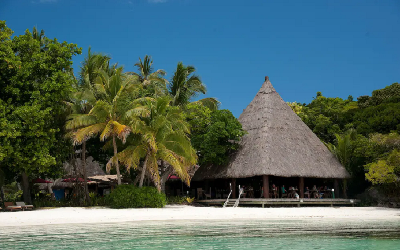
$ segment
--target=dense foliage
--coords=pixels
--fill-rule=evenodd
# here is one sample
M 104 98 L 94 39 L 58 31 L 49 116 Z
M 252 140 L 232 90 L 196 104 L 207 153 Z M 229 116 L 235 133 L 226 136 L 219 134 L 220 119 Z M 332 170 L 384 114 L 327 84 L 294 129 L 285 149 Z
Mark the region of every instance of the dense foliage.
M 217 110 L 213 111 L 203 106 L 195 104 L 192 104 L 187 106 L 186 118 L 192 127 L 191 139 L 193 147 L 197 150 L 199 157 L 199 165 L 206 165 L 211 164 L 220 165 L 225 164 L 228 160 L 231 154 L 238 149 L 239 145 L 238 143 L 240 139 L 245 133 L 240 123 L 232 114 L 229 110 Z
M 72 57 L 82 52 L 75 44 L 61 43 L 54 39 L 34 35 L 27 30 L 24 35 L 15 36 L 11 39 L 12 32 L 2 20 L 0 24 L 1 35 L 0 56 L 0 145 L 0 161 L 14 172 L 22 175 L 23 186 L 25 190 L 24 199 L 30 201 L 30 197 L 26 194 L 28 190 L 28 176 L 57 172 L 56 166 L 60 167 L 62 163 L 68 154 L 70 145 L 63 137 L 63 128 L 65 121 L 65 111 L 63 102 L 71 92 L 74 79 L 72 73 Z
M 107 198 L 107 205 L 112 208 L 160 208 L 166 206 L 166 197 L 164 193 L 159 193 L 157 189 L 153 187 L 144 187 L 140 188 L 133 185 L 119 185 Z
M 351 96 L 347 99 L 324 97 L 319 91 L 312 102 L 308 104 L 288 103 L 291 107 L 313 131 L 330 149 L 351 174 L 352 178 L 349 183 L 349 193 L 354 195 L 362 192 L 371 184 L 378 186 L 393 194 L 398 192 L 400 173 L 400 167 L 398 159 L 400 146 L 400 100 L 400 84 L 395 83 L 382 89 L 373 91 L 371 96 L 361 96 L 355 102 Z
M 237 142 L 244 133 L 235 117 L 228 110 L 218 110 L 219 102 L 214 98 L 194 99 L 206 92 L 206 87 L 193 66 L 178 62 L 169 82 L 165 77 L 167 73 L 163 70 L 154 70 L 152 58 L 147 55 L 136 63 L 137 72 L 125 72 L 123 67 L 110 63 L 111 58 L 100 53 L 94 53 L 89 49 L 77 75 L 72 74 L 72 56 L 82 53 L 77 45 L 46 37 L 43 29 L 39 32 L 35 27 L 31 33 L 28 29 L 24 35 L 12 37 L 13 33 L 2 20 L 0 27 L 0 187 L 15 180 L 24 184 L 24 201 L 31 204 L 29 187 L 33 178 L 58 178 L 63 176 L 62 164 L 70 158 L 74 159 L 80 151 L 82 174 L 84 185 L 75 185 L 79 190 L 83 187 L 85 192 L 77 192 L 79 197 L 75 197 L 79 204 L 97 204 L 98 200 L 95 195 L 90 195 L 87 187 L 86 158 L 88 154 L 108 166 L 107 170 L 117 172 L 118 185 L 122 184 L 123 175 L 127 176 L 132 168 L 135 172 L 133 184 L 141 187 L 145 185 L 155 186 L 159 191 L 163 191 L 169 175 L 173 174 L 178 176 L 189 185 L 191 177 L 189 171 L 201 160 L 202 164 L 222 164 L 237 147 Z M 191 105 L 198 107 L 208 117 L 192 116 Z M 57 206 L 61 204 L 37 197 L 37 202 Z M 143 193 L 149 192 L 147 188 L 142 191 L 130 191 Z M 125 167 L 120 170 L 120 163 Z M 202 146 L 200 140 L 206 142 Z M 72 200 L 69 204 L 76 204 Z

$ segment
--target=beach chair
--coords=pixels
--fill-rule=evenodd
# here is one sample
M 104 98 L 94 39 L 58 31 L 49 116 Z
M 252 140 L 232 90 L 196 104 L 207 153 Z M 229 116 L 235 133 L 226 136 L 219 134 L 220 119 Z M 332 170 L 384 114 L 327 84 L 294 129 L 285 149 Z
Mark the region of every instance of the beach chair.
M 23 202 L 16 202 L 17 207 L 18 206 L 21 206 L 23 211 L 28 210 L 33 210 L 34 206 L 32 205 L 27 205 Z
M 14 202 L 4 202 L 4 203 L 6 210 L 11 211 L 17 211 L 22 210 L 22 207 L 20 206 L 16 206 L 12 203 Z

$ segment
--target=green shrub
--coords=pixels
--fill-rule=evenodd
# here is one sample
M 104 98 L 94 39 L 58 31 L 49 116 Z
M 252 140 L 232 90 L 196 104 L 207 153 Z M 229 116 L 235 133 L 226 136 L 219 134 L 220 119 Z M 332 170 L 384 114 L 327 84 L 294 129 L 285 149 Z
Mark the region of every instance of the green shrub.
M 167 204 L 186 204 L 186 197 L 184 196 L 168 196 L 167 199 Z
M 167 199 L 167 204 L 176 205 L 176 204 L 183 205 L 187 205 L 193 203 L 195 199 L 194 197 L 192 198 L 188 196 L 168 196 Z
M 90 192 L 92 193 L 89 193 L 90 198 L 90 202 L 89 206 L 104 206 L 108 205 L 106 203 L 106 198 L 108 197 L 100 197 L 95 194 L 96 193 Z
M 17 191 L 13 193 L 6 193 L 4 199 L 5 197 L 5 202 L 15 202 L 20 201 L 22 196 L 23 192 L 24 191 L 21 190 Z
M 34 204 L 35 208 L 48 207 L 73 207 L 78 206 L 76 203 L 70 200 L 62 200 L 56 201 L 58 200 L 53 200 L 45 198 L 38 198 L 33 201 L 33 206 Z
M 139 188 L 135 186 L 131 185 L 120 185 L 106 198 L 108 206 L 112 208 L 160 208 L 166 206 L 166 198 L 164 194 L 159 193 L 157 189 L 153 187 L 145 187 Z

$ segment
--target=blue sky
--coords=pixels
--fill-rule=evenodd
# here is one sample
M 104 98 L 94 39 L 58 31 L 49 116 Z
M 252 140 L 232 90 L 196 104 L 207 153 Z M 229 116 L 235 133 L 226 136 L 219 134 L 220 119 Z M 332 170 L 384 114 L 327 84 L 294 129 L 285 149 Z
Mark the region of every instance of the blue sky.
M 285 101 L 310 102 L 319 90 L 326 96 L 347 98 L 348 95 L 358 96 L 370 94 L 372 90 L 384 87 L 400 80 L 400 1 L 393 0 L 331 1 L 316 0 L 312 1 L 303 0 L 285 1 L 251 0 L 244 1 L 234 0 L 91 0 L 0 0 L 0 19 L 6 20 L 8 25 L 18 35 L 36 25 L 40 29 L 44 29 L 47 37 L 78 44 L 86 55 L 89 45 L 93 51 L 106 53 L 130 71 L 137 60 L 147 54 L 153 57 L 155 68 L 165 69 L 170 79 L 177 62 L 181 61 L 185 64 L 194 65 L 208 88 L 207 96 L 217 97 L 225 108 L 230 109 L 236 117 L 246 108 L 261 86 L 266 75 L 270 77 L 272 83 Z M 74 66 L 77 71 L 84 55 L 74 58 Z

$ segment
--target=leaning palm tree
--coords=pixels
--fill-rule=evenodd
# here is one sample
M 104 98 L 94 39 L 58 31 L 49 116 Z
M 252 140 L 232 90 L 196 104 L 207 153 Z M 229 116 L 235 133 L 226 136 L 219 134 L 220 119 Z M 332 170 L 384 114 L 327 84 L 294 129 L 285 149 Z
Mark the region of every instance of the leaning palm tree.
M 153 60 L 152 62 L 151 56 L 145 55 L 143 61 L 139 56 L 139 61 L 134 65 L 137 69 L 139 73 L 133 72 L 129 72 L 127 73 L 137 77 L 138 81 L 142 84 L 144 88 L 149 89 L 153 92 L 153 95 L 157 97 L 159 96 L 163 96 L 167 94 L 167 85 L 168 81 L 163 77 L 167 74 L 164 70 L 160 69 L 154 71 L 153 64 Z
M 135 101 L 136 107 L 128 111 L 126 114 L 130 121 L 130 127 L 133 133 L 137 135 L 128 147 L 118 155 L 121 162 L 128 168 L 138 168 L 141 159 L 144 158 L 144 161 L 140 177 L 139 187 L 142 187 L 145 175 L 148 171 L 152 180 L 160 192 L 166 184 L 160 180 L 158 160 L 166 162 L 180 178 L 189 185 L 190 183 L 190 177 L 188 173 L 188 167 L 193 166 L 197 161 L 197 155 L 187 136 L 189 132 L 188 125 L 183 119 L 179 108 L 170 106 L 171 100 L 168 96 L 156 99 L 150 98 L 141 98 Z
M 95 79 L 95 87 L 98 98 L 92 109 L 90 110 L 88 114 L 77 116 L 75 119 L 85 126 L 73 133 L 73 138 L 74 144 L 80 144 L 92 137 L 100 134 L 100 140 L 104 141 L 111 137 L 114 151 L 114 155 L 112 164 L 108 166 L 115 166 L 117 173 L 118 184 L 121 185 L 121 177 L 118 163 L 116 138 L 119 138 L 124 144 L 130 132 L 130 128 L 122 123 L 124 117 L 124 113 L 129 106 L 127 106 L 123 99 L 127 97 L 136 95 L 136 86 L 127 80 L 122 72 L 123 68 L 121 67 L 113 66 L 113 72 L 102 70 L 100 70 L 100 76 Z
M 177 66 L 176 70 L 168 87 L 169 91 L 169 94 L 172 98 L 172 106 L 184 106 L 191 102 L 193 98 L 197 97 L 200 93 L 205 94 L 206 92 L 206 88 L 199 76 L 194 74 L 195 70 L 194 66 L 186 66 L 180 61 Z M 195 102 L 205 106 L 213 110 L 218 109 L 219 102 L 214 98 L 204 98 Z

